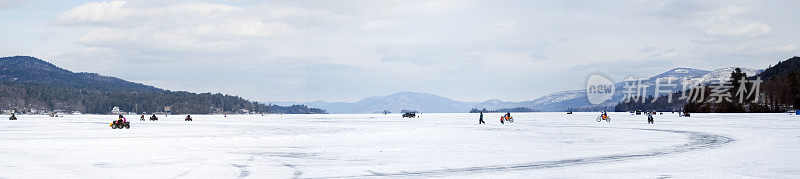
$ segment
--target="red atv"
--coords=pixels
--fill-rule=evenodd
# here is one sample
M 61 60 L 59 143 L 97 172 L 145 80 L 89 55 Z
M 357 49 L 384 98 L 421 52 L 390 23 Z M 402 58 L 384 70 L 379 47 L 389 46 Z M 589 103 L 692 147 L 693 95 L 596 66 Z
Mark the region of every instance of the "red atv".
M 124 129 L 122 128 L 129 129 L 130 127 L 130 122 L 128 122 L 120 120 L 116 120 L 111 123 L 110 126 L 113 129 Z

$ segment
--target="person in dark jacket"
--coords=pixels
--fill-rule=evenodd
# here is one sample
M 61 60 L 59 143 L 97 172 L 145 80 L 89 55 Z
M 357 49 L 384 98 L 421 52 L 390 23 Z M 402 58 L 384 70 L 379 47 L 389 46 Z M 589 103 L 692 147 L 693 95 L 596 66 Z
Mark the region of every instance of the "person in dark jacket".
M 485 121 L 483 119 L 483 114 L 484 113 L 480 112 L 479 120 L 479 124 L 485 124 Z
M 119 116 L 118 114 L 118 120 L 114 123 L 119 124 L 124 124 L 127 120 L 124 116 L 120 114 Z

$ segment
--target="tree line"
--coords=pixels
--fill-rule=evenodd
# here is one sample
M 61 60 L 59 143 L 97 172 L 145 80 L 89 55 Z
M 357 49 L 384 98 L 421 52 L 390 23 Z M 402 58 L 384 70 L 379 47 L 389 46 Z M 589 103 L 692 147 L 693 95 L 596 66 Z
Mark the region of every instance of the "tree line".
M 258 113 L 301 113 L 305 114 L 318 113 L 326 113 L 324 109 L 310 108 L 303 105 L 284 106 L 268 105 L 246 100 L 240 97 L 222 94 L 203 93 L 199 94 L 189 92 L 157 91 L 112 91 L 74 88 L 64 85 L 60 85 L 29 83 L 0 82 L 0 109 L 13 109 L 21 112 L 33 110 L 39 110 L 54 111 L 58 110 L 67 112 L 78 111 L 83 113 L 104 114 L 109 113 L 113 107 L 119 107 L 125 112 L 146 113 L 164 112 L 164 106 L 171 106 L 171 113 L 182 114 L 239 113 L 247 112 Z

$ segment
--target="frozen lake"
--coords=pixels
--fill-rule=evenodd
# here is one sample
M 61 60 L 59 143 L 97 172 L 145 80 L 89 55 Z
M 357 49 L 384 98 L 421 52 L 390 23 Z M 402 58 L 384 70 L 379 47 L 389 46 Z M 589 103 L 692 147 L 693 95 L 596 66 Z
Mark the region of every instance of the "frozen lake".
M 229 178 L 244 177 L 267 178 L 355 178 L 388 176 L 403 177 L 442 177 L 465 178 L 512 177 L 516 178 L 537 176 L 553 178 L 574 177 L 597 178 L 628 177 L 647 178 L 670 177 L 727 177 L 800 178 L 800 116 L 785 114 L 695 114 L 690 118 L 681 118 L 671 113 L 655 116 L 655 124 L 647 124 L 644 116 L 634 116 L 627 113 L 611 113 L 612 122 L 595 122 L 598 113 L 516 113 L 514 123 L 503 125 L 499 123 L 500 114 L 485 114 L 486 125 L 477 125 L 477 114 L 423 114 L 414 119 L 401 118 L 400 114 L 308 115 L 192 115 L 195 121 L 185 122 L 182 115 L 159 116 L 159 121 L 139 121 L 136 115 L 125 115 L 131 123 L 131 129 L 110 129 L 109 123 L 116 115 L 83 115 L 56 117 L 21 115 L 17 121 L 9 121 L 6 114 L 0 118 L 0 178 Z

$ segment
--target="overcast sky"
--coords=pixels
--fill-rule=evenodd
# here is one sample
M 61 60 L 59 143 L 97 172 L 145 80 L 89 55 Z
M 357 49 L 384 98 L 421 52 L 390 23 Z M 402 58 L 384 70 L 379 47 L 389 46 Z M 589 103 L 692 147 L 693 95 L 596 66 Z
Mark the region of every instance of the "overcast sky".
M 661 1 L 647 0 L 629 1 L 478 1 L 455 0 L 343 1 L 334 0 L 306 1 L 168 1 L 32 1 L 0 0 L 0 56 L 27 55 L 35 56 L 72 71 L 93 72 L 168 89 L 232 94 L 259 101 L 356 101 L 363 98 L 403 91 L 427 92 L 463 101 L 482 101 L 494 98 L 509 101 L 531 100 L 552 92 L 582 88 L 588 75 L 597 72 L 607 74 L 618 82 L 627 76 L 652 76 L 679 66 L 709 70 L 732 66 L 762 68 L 800 54 L 800 0 L 750 1 Z

